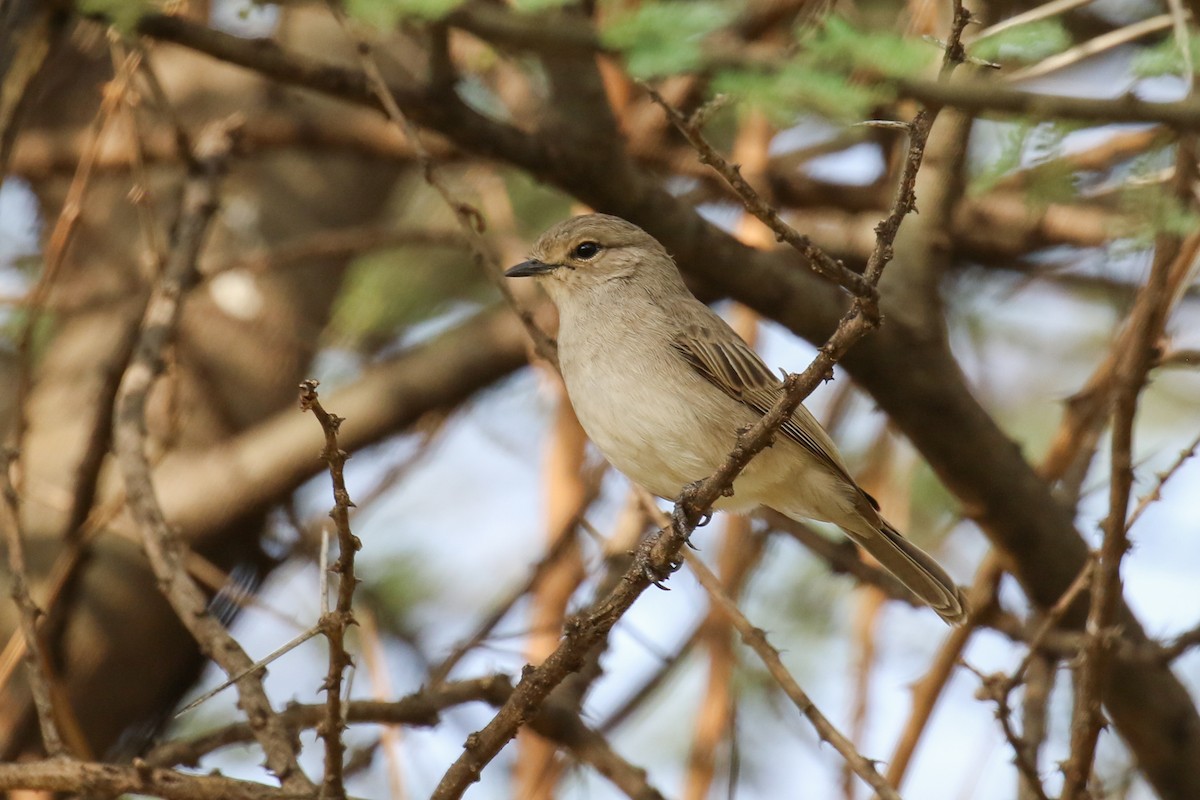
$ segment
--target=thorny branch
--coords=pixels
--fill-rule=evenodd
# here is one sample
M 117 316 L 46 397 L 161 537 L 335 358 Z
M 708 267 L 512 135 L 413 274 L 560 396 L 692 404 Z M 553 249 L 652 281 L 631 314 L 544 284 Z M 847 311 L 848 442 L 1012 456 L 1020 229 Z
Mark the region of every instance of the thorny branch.
M 701 128 L 706 115 L 704 106 L 689 118 L 672 105 L 656 90 L 648 84 L 642 82 L 643 87 L 655 103 L 662 107 L 668 118 L 685 137 L 698 154 L 700 161 L 718 172 L 739 197 L 747 210 L 774 232 L 778 241 L 785 242 L 805 257 L 812 269 L 823 277 L 837 284 L 854 296 L 877 302 L 876 288 L 864 277 L 850 270 L 841 262 L 831 257 L 814 244 L 809 237 L 800 233 L 782 219 L 778 211 L 759 194 L 741 174 L 739 165 L 729 163 L 708 141 Z
M 684 551 L 684 558 L 709 595 L 730 619 L 744 641 L 760 658 L 772 676 L 796 706 L 808 719 L 821 739 L 833 746 L 855 773 L 876 791 L 881 800 L 900 800 L 900 795 L 875 768 L 873 762 L 859 753 L 852 742 L 844 736 L 816 706 L 795 680 L 783 663 L 778 650 L 770 644 L 762 630 L 753 626 L 721 586 L 720 581 L 701 560 L 690 552 Z
M 339 556 L 331 570 L 338 575 L 337 600 L 333 611 L 322 614 L 319 626 L 329 642 L 328 670 L 322 689 L 326 692 L 325 717 L 317 727 L 318 735 L 325 741 L 325 769 L 322 791 L 323 797 L 340 798 L 345 796 L 343 772 L 345 749 L 342 733 L 346 726 L 341 696 L 344 671 L 353 664 L 345 646 L 345 633 L 353 622 L 353 599 L 357 580 L 354 569 L 355 555 L 362 543 L 350 530 L 349 515 L 352 504 L 344 479 L 344 468 L 348 455 L 338 445 L 338 431 L 343 419 L 326 411 L 319 401 L 316 389 L 318 382 L 309 378 L 300 384 L 300 407 L 302 411 L 312 411 L 322 427 L 326 443 L 320 457 L 327 463 L 332 481 L 335 504 L 329 513 L 334 522 L 339 544 Z M 322 597 L 322 608 L 326 600 Z
M 721 582 L 702 560 L 684 549 L 684 559 L 712 600 L 739 633 L 744 643 L 758 655 L 772 676 L 800 711 L 810 721 L 820 738 L 834 747 L 854 772 L 876 791 L 881 800 L 901 800 L 898 792 L 876 769 L 873 762 L 859 753 L 853 743 L 830 722 L 802 689 L 783 663 L 779 651 L 767 640 L 765 632 L 752 625 L 735 601 L 722 587 Z M 646 509 L 662 524 L 667 522 L 647 494 L 643 499 Z
M 1036 765 L 1030 761 L 1030 753 L 1022 738 L 1013 727 L 1011 718 L 1012 712 L 1010 697 L 1013 690 L 1023 681 L 1027 670 L 1040 651 L 1042 642 L 1057 625 L 1073 604 L 1091 584 L 1095 563 L 1089 560 L 1076 578 L 1056 603 L 1046 612 L 1028 645 L 1027 651 L 1011 675 L 984 675 L 976 671 L 981 680 L 980 694 L 996 703 L 996 716 L 1007 739 L 1014 749 L 1014 762 L 1024 778 L 1026 786 L 1035 793 L 1039 800 L 1047 800 Z
M 616 623 L 646 588 L 679 567 L 679 552 L 716 501 L 723 496 L 751 459 L 770 444 L 778 430 L 853 344 L 877 326 L 878 314 L 875 304 L 858 296 L 816 358 L 802 373 L 789 375 L 784 382 L 784 394 L 778 403 L 753 426 L 739 436 L 736 445 L 719 469 L 707 478 L 685 488 L 676 503 L 670 528 L 663 528 L 642 542 L 632 565 L 616 589 L 596 603 L 576 621 L 568 625 L 557 649 L 539 667 L 526 666 L 512 697 L 486 727 L 468 737 L 463 752 L 444 775 L 433 795 L 434 800 L 458 800 L 470 784 L 478 781 L 481 772 L 567 675 L 581 668 L 591 650 L 602 642 Z M 921 162 L 925 142 L 937 112 L 931 108 L 914 126 L 909 151 L 900 180 L 900 186 L 888 220 L 881 226 L 867 278 L 874 287 L 891 256 L 891 248 L 903 218 L 913 210 L 912 185 Z M 949 40 L 943 77 L 947 77 L 970 15 L 956 2 L 956 20 Z
M 1196 245 L 1172 254 L 1161 236 L 1147 283 L 1142 291 L 1149 311 L 1129 338 L 1127 349 L 1117 355 L 1111 440 L 1109 505 L 1095 578 L 1092 583 L 1087 626 L 1088 639 L 1083 650 L 1075 685 L 1076 706 L 1071 728 L 1071 754 L 1063 768 L 1065 780 L 1062 800 L 1073 800 L 1085 794 L 1103 719 L 1101 707 L 1101 686 L 1112 657 L 1111 636 L 1121 594 L 1120 564 L 1129 547 L 1127 516 L 1132 490 L 1134 425 L 1140 395 L 1154 362 L 1157 342 L 1162 333 L 1171 299 L 1170 276 L 1177 262 L 1191 263 L 1200 258 Z M 1180 145 L 1180 158 L 1194 158 L 1194 147 Z

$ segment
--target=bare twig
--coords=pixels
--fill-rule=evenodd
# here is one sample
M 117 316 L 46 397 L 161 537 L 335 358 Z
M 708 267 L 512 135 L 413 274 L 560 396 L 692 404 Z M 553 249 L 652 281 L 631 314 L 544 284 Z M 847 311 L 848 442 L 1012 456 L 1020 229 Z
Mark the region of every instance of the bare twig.
M 531 631 L 526 648 L 526 660 L 533 665 L 539 663 L 554 650 L 567 614 L 570 600 L 586 575 L 576 525 L 595 495 L 584 474 L 587 440 L 568 398 L 565 387 L 555 375 L 554 388 L 558 405 L 547 449 L 544 471 L 546 532 L 550 549 L 556 549 L 560 540 L 567 539 L 563 553 L 530 592 L 529 626 Z M 526 736 L 518 741 L 519 751 L 513 773 L 514 794 L 527 800 L 548 800 L 555 795 L 563 763 L 555 758 L 557 746 L 541 737 Z
M 980 31 L 971 40 L 978 41 L 1014 27 L 1065 13 L 1073 9 L 1090 4 L 1094 0 L 1052 0 L 996 23 Z
M 321 628 L 317 626 L 309 629 L 292 639 L 263 658 L 258 660 L 239 671 L 228 676 L 226 680 L 195 698 L 176 712 L 175 717 L 177 718 L 195 709 L 245 677 L 254 673 L 259 673 L 276 660 L 322 632 Z
M 471 680 L 451 682 L 425 689 L 392 702 L 354 701 L 346 704 L 345 717 L 348 722 L 431 727 L 440 723 L 440 711 L 471 702 L 483 702 L 501 706 L 511 695 L 514 689 L 506 676 L 492 675 Z M 533 730 L 567 749 L 579 760 L 592 766 L 628 796 L 637 800 L 662 800 L 663 795 L 650 785 L 643 770 L 629 763 L 614 751 L 602 735 L 583 723 L 575 710 L 550 704 L 528 722 Z M 219 749 L 251 741 L 255 734 L 247 722 L 233 724 L 192 739 L 165 743 L 153 749 L 145 758 L 146 764 L 153 767 L 166 767 L 175 765 L 196 766 L 204 756 Z M 279 713 L 289 727 L 297 730 L 317 727 L 325 720 L 326 710 L 322 704 L 295 704 Z
M 227 120 L 207 128 L 197 145 L 193 169 L 185 185 L 180 217 L 164 272 L 148 303 L 135 354 L 121 380 L 113 422 L 113 439 L 132 515 L 140 527 L 147 556 L 164 595 L 202 648 L 229 674 L 239 673 L 253 663 L 218 620 L 207 612 L 204 594 L 186 572 L 185 549 L 159 507 L 145 450 L 147 434 L 146 407 L 151 387 L 163 366 L 163 352 L 175 331 L 184 292 L 195 281 L 197 260 L 218 201 L 218 189 L 224 164 L 232 145 L 232 134 L 237 120 Z M 256 672 L 238 682 L 240 700 L 248 714 L 266 754 L 267 765 L 289 791 L 311 791 L 312 785 L 296 761 L 298 743 L 273 710 Z
M 112 82 L 107 85 L 99 108 L 89 128 L 87 145 L 78 164 L 65 198 L 60 213 L 50 234 L 45 249 L 44 267 L 26 302 L 31 311 L 18 336 L 17 349 L 22 369 L 18 384 L 18 409 L 24 408 L 24 400 L 29 390 L 30 349 L 42 312 L 49 298 L 82 214 L 82 202 L 87 192 L 105 132 L 122 102 L 142 56 L 135 51 L 130 53 L 120 65 Z M 20 418 L 14 435 L 18 441 L 23 434 L 24 421 Z
M 710 795 L 716 772 L 718 748 L 723 741 L 734 739 L 736 702 L 734 676 L 738 660 L 734 645 L 732 623 L 716 601 L 711 601 L 700 631 L 708 657 L 707 685 L 696 716 L 681 800 L 704 800 Z M 731 516 L 725 522 L 718 558 L 718 567 L 729 595 L 736 601 L 765 551 L 766 536 L 754 533 L 749 516 Z M 760 178 L 763 165 L 772 132 L 764 117 L 751 119 L 743 128 L 735 148 L 744 164 L 749 164 L 748 174 Z M 735 305 L 732 311 L 731 326 L 752 348 L 758 343 L 759 317 L 745 306 Z M 739 237 L 744 241 L 761 243 L 769 234 L 746 215 L 739 225 Z M 653 501 L 642 503 L 648 511 L 659 512 Z
M 1154 487 L 1142 497 L 1138 501 L 1133 512 L 1129 517 L 1126 528 L 1131 530 L 1149 506 L 1161 499 L 1163 487 L 1180 468 L 1191 458 L 1195 456 L 1197 450 L 1200 446 L 1200 433 L 1190 443 L 1180 451 L 1175 461 L 1164 471 L 1156 475 L 1156 481 Z
M 1085 793 L 1096 745 L 1102 725 L 1101 689 L 1112 654 L 1110 644 L 1110 627 L 1115 619 L 1121 595 L 1120 562 L 1129 548 L 1127 515 L 1133 479 L 1133 430 L 1139 397 L 1154 359 L 1155 346 L 1161 334 L 1170 303 L 1169 275 L 1174 258 L 1160 251 L 1156 256 L 1144 293 L 1147 312 L 1142 325 L 1134 329 L 1125 351 L 1117 355 L 1118 365 L 1114 374 L 1115 385 L 1111 451 L 1111 472 L 1108 515 L 1105 521 L 1099 564 L 1093 584 L 1087 626 L 1089 636 L 1076 677 L 1076 708 L 1072 723 L 1070 758 L 1064 764 L 1063 800 L 1074 800 Z M 1197 254 L 1185 251 L 1181 255 L 1190 259 Z
M 627 721 L 659 689 L 663 687 L 667 682 L 686 662 L 687 657 L 701 641 L 703 623 L 699 623 L 683 640 L 673 653 L 667 654 L 662 658 L 661 666 L 647 679 L 597 726 L 599 731 L 606 735 Z
M 698 557 L 685 550 L 684 558 L 710 596 L 729 618 L 747 645 L 760 657 L 770 673 L 801 712 L 807 717 L 821 739 L 834 747 L 856 774 L 876 791 L 881 800 L 899 800 L 900 796 L 876 769 L 872 761 L 861 755 L 850 741 L 824 716 L 798 684 L 783 664 L 778 651 L 767 640 L 764 632 L 753 626 L 721 586 L 717 578 Z
M 996 609 L 996 593 L 1003 570 L 1000 558 L 992 551 L 980 566 L 968 596 L 969 613 L 966 622 L 953 630 L 946 636 L 925 675 L 913 685 L 912 711 L 888 762 L 887 779 L 892 787 L 900 788 L 917 747 L 927 727 L 933 711 L 970 638 Z
M 1151 18 L 1142 20 L 1105 33 L 1064 51 L 1053 55 L 1027 67 L 1009 73 L 1003 78 L 1009 83 L 1043 76 L 1065 68 L 1071 65 L 1170 27 L 1173 21 L 1171 14 L 1163 14 Z
M 1091 584 L 1095 563 L 1090 558 L 1076 578 L 1055 604 L 1047 611 L 1029 642 L 1027 651 L 1011 675 L 996 674 L 988 676 L 972 669 L 981 679 L 980 693 L 996 703 L 996 716 L 1007 739 L 1014 747 L 1014 761 L 1023 778 L 1023 786 L 1039 800 L 1047 800 L 1042 782 L 1025 742 L 1013 727 L 1011 719 L 1012 711 L 1010 700 L 1011 693 L 1024 679 L 1025 674 L 1040 651 L 1042 643 L 1074 603 Z
M 1111 124 L 1122 122 L 1160 123 L 1177 131 L 1192 131 L 1200 129 L 1200 99 L 1190 97 L 1184 100 L 1167 102 L 1145 101 L 1130 93 L 1108 98 L 1096 98 L 1036 93 L 1008 87 L 990 81 L 972 80 L 950 83 L 926 80 L 905 80 L 895 86 L 901 95 L 924 103 L 957 108 L 965 112 L 1028 116 L 1037 119 L 1063 119 Z
M 773 231 L 779 241 L 787 243 L 803 256 L 813 270 L 823 277 L 840 286 L 852 295 L 875 302 L 877 298 L 876 289 L 864 277 L 850 270 L 841 262 L 831 257 L 819 248 L 805 235 L 801 234 L 783 220 L 778 213 L 751 185 L 742 175 L 738 165 L 730 164 L 707 140 L 702 132 L 703 108 L 690 118 L 686 116 L 667 101 L 650 84 L 642 83 L 642 87 L 657 104 L 662 107 L 670 120 L 699 154 L 700 162 L 711 167 L 721 175 L 742 201 L 747 210 Z
M 0 527 L 4 528 L 11 584 L 10 593 L 19 614 L 19 627 L 24 640 L 24 653 L 30 689 L 38 719 L 44 748 L 51 758 L 69 753 L 56 723 L 55 705 L 49 678 L 50 662 L 40 640 L 38 624 L 42 611 L 32 597 L 27 581 L 23 532 L 19 512 L 19 500 L 10 476 L 12 453 L 7 451 L 0 462 L 0 492 L 4 493 L 0 506 Z
M 355 555 L 362 543 L 350 530 L 349 518 L 352 505 L 344 479 L 344 468 L 348 455 L 338 445 L 338 431 L 343 419 L 326 411 L 319 401 L 316 389 L 318 382 L 310 378 L 300 383 L 300 407 L 302 411 L 313 411 L 324 433 L 325 445 L 320 457 L 327 463 L 332 481 L 335 504 L 330 513 L 338 536 L 339 558 L 330 570 L 338 575 L 337 599 L 333 610 L 323 614 L 318 624 L 329 643 L 329 665 L 322 688 L 326 693 L 326 715 L 316 730 L 325 743 L 325 770 L 321 795 L 336 799 L 345 797 L 343 772 L 345 749 L 342 733 L 346 726 L 341 695 L 345 670 L 353 664 L 345 648 L 345 635 L 349 626 L 355 623 L 353 615 L 353 596 L 358 582 L 354 570 Z
M 1038 651 L 1027 668 L 1024 690 L 1021 702 L 1022 732 L 1021 741 L 1012 743 L 1014 747 L 1024 746 L 1024 760 L 1035 776 L 1041 774 L 1039 765 L 1041 748 L 1047 736 L 1047 707 L 1054 680 L 1057 660 L 1053 655 Z M 1018 800 L 1039 800 L 1044 793 L 1044 787 L 1032 783 L 1029 775 L 1023 773 L 1018 788 Z

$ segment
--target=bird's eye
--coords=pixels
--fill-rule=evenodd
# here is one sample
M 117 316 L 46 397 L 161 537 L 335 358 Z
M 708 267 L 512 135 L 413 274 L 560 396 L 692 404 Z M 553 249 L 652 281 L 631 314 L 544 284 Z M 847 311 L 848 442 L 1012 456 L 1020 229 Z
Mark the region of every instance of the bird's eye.
M 586 241 L 576 246 L 572 253 L 573 257 L 580 260 L 589 260 L 599 253 L 601 248 L 599 244 L 593 241 Z

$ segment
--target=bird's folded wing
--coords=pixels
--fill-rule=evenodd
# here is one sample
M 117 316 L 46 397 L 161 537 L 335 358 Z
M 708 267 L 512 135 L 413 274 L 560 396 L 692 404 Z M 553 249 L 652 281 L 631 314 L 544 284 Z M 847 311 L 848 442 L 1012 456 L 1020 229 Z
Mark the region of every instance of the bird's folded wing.
M 782 382 L 766 365 L 753 349 L 729 327 L 717 328 L 713 326 L 690 324 L 675 338 L 674 346 L 687 362 L 703 377 L 731 397 L 764 415 L 784 394 Z M 828 435 L 802 404 L 780 428 L 785 435 L 808 450 L 824 465 L 852 486 L 857 485 L 849 475 Z M 864 492 L 871 505 L 877 505 Z

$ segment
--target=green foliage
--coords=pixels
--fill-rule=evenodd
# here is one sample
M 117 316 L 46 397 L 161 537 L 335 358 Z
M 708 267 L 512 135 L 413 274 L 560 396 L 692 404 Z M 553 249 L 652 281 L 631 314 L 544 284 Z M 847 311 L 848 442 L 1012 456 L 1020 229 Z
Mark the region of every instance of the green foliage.
M 731 4 L 714 0 L 664 0 L 644 3 L 632 12 L 616 16 L 602 32 L 602 40 L 608 46 L 624 52 L 628 71 L 636 77 L 645 78 L 695 70 L 702 65 L 701 41 L 706 35 L 723 26 L 733 17 L 735 10 Z
M 989 61 L 1008 63 L 1033 63 L 1065 50 L 1070 46 L 1072 39 L 1059 18 L 1031 22 L 1011 28 L 977 41 L 968 49 L 971 56 Z
M 938 52 L 929 42 L 910 38 L 890 31 L 872 31 L 859 29 L 840 17 L 830 16 L 820 27 L 804 29 L 800 40 L 799 62 L 811 68 L 833 74 L 847 75 L 863 72 L 886 78 L 905 78 L 917 75 L 932 63 Z
M 1050 204 L 1070 201 L 1076 198 L 1076 171 L 1062 159 L 1063 141 L 1072 128 L 1052 123 L 1034 123 L 1026 122 L 1007 126 L 999 142 L 999 156 L 974 177 L 970 186 L 970 193 L 977 196 L 992 190 L 1003 179 L 1016 170 L 1025 168 L 1023 187 L 1031 207 L 1043 207 Z M 1029 166 L 1029 161 L 1040 162 Z
M 970 182 L 969 190 L 972 195 L 982 195 L 992 190 L 1002 179 L 1020 166 L 1024 152 L 1027 139 L 1034 127 L 1033 123 L 1021 122 L 1006 126 L 1002 129 L 997 157 L 983 168 Z
M 462 0 L 346 0 L 345 7 L 349 16 L 379 29 L 386 29 L 394 27 L 400 19 L 411 17 L 422 19 L 437 19 L 448 13 L 461 4 Z
M 571 214 L 572 201 L 570 197 L 539 182 L 526 172 L 518 170 L 509 170 L 504 172 L 504 179 L 519 234 L 528 241 L 532 241 L 543 231 L 556 222 Z
M 356 602 L 364 604 L 374 611 L 380 629 L 384 632 L 402 639 L 411 639 L 410 620 L 414 608 L 438 593 L 428 578 L 428 571 L 415 554 L 400 554 L 376 562 L 360 572 L 361 585 L 357 591 Z
M 872 108 L 894 98 L 885 80 L 912 77 L 927 68 L 937 53 L 931 45 L 885 31 L 864 31 L 835 16 L 818 28 L 803 30 L 795 57 L 774 70 L 739 68 L 720 70 L 714 77 L 714 89 L 765 111 L 778 124 L 789 123 L 799 109 L 808 109 L 839 122 L 858 121 L 869 115 Z
M 520 12 L 532 13 L 561 8 L 574 0 L 512 0 L 513 7 Z
M 884 87 L 850 83 L 845 76 L 791 63 L 775 72 L 766 72 L 755 70 L 726 70 L 714 77 L 713 88 L 717 92 L 729 95 L 750 106 L 761 109 L 777 124 L 787 124 L 793 121 L 796 111 L 801 108 L 810 109 L 836 121 L 848 122 L 861 120 L 869 114 L 871 108 L 890 99 L 891 95 Z
M 1163 234 L 1179 237 L 1190 235 L 1200 228 L 1200 214 L 1180 198 L 1171 194 L 1161 185 L 1131 186 L 1122 192 L 1120 205 L 1123 211 L 1143 223 L 1141 234 L 1135 238 L 1144 240 Z
M 1147 78 L 1168 75 L 1182 75 L 1187 69 L 1175 36 L 1169 36 L 1153 46 L 1140 50 L 1131 64 L 1131 70 L 1136 77 Z M 1190 54 L 1193 70 L 1200 62 L 1200 37 L 1192 35 L 1189 39 Z
M 367 349 L 393 340 L 397 330 L 435 316 L 453 301 L 483 298 L 489 288 L 477 267 L 462 252 L 423 246 L 410 246 L 371 254 L 358 260 L 348 274 L 334 310 L 330 325 L 330 332 L 349 346 L 360 345 Z
M 77 0 L 76 6 L 77 10 L 81 15 L 102 17 L 123 34 L 132 35 L 139 19 L 144 15 L 156 10 L 156 3 L 152 0 Z

